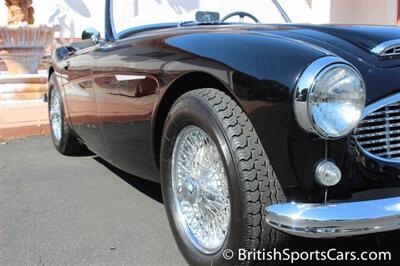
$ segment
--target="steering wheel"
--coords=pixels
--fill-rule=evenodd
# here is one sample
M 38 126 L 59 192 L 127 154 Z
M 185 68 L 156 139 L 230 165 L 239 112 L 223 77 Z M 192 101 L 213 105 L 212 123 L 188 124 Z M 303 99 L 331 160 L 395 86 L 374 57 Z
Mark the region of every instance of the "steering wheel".
M 239 22 L 242 23 L 245 17 L 249 17 L 250 18 L 256 23 L 260 23 L 260 22 L 256 17 L 249 13 L 241 11 L 237 11 L 239 12 L 234 12 L 227 15 L 222 18 L 221 22 L 225 22 L 232 17 L 237 16 L 239 16 L 240 20 Z

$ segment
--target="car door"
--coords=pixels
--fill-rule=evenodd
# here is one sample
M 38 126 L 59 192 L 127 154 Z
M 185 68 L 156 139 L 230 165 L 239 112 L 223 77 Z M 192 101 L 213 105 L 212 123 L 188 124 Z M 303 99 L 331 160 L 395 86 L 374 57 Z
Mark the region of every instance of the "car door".
M 119 41 L 104 44 L 93 52 L 94 67 L 93 65 L 94 85 L 96 91 L 97 109 L 97 113 L 106 145 L 110 155 L 109 160 L 115 165 L 128 172 L 133 172 L 142 177 L 150 177 L 154 176 L 154 170 L 151 163 L 152 159 L 151 154 L 151 118 L 157 97 L 156 93 L 158 86 L 156 78 L 148 74 L 144 74 L 135 64 L 140 65 L 140 56 L 136 55 L 142 52 L 139 47 L 133 47 L 129 42 Z M 139 174 L 138 169 L 142 169 Z
M 64 62 L 65 76 L 63 79 L 63 83 L 65 90 L 65 95 L 68 107 L 68 114 L 71 125 L 81 140 L 87 145 L 89 149 L 100 155 L 106 155 L 106 151 L 101 132 L 100 125 L 97 115 L 95 91 L 93 85 L 93 78 L 92 67 L 93 63 L 92 52 L 99 46 L 97 45 L 78 51 Z

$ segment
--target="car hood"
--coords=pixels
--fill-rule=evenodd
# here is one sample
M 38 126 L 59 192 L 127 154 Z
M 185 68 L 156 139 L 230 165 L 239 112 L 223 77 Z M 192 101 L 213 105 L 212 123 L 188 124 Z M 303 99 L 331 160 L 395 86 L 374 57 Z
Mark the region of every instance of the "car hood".
M 395 39 L 400 39 L 400 27 L 394 26 L 377 26 L 345 25 L 304 25 L 300 28 L 309 29 L 314 31 L 331 35 L 346 41 L 366 50 L 369 51 L 378 45 L 384 42 Z M 314 37 L 321 37 L 316 33 Z
M 265 38 L 266 46 L 271 38 L 283 38 L 291 42 L 296 42 L 313 49 L 320 51 L 319 56 L 328 55 L 335 55 L 344 59 L 356 67 L 363 77 L 367 90 L 367 104 L 371 103 L 383 97 L 399 92 L 400 84 L 399 74 L 400 68 L 400 57 L 398 56 L 391 58 L 382 58 L 371 52 L 371 49 L 382 43 L 387 41 L 400 39 L 400 27 L 394 26 L 373 26 L 341 25 L 322 25 L 300 24 L 243 24 L 235 25 L 206 25 L 191 27 L 186 31 L 179 29 L 179 33 L 184 34 L 197 32 L 215 34 L 219 34 L 223 33 L 230 34 L 236 38 L 244 38 L 248 35 L 258 35 Z M 290 64 L 291 62 L 286 59 L 282 64 Z M 285 49 L 282 49 L 279 53 L 283 53 Z M 297 54 L 300 59 L 302 54 Z M 230 41 L 227 37 L 224 41 Z M 288 58 L 286 55 L 281 58 Z M 177 30 L 172 30 L 176 34 Z M 248 49 L 248 47 L 243 47 L 243 49 Z M 192 43 L 193 38 L 189 39 Z M 296 61 L 297 57 L 292 59 Z M 297 52 L 301 53 L 301 49 Z
M 386 58 L 382 58 L 371 52 L 371 49 L 384 42 L 392 40 L 400 39 L 400 27 L 394 26 L 360 26 L 338 25 L 307 25 L 286 24 L 282 25 L 269 25 L 259 26 L 250 30 L 262 34 L 283 37 L 318 49 L 322 49 L 328 54 L 336 55 L 346 60 L 355 66 L 359 70 L 363 77 L 367 88 L 367 104 L 371 103 L 381 98 L 394 93 L 398 93 L 400 86 L 399 72 L 400 70 L 400 57 Z
M 400 66 L 400 57 L 388 59 L 381 58 L 370 51 L 380 44 L 391 40 L 400 39 L 400 27 L 394 26 L 381 26 L 359 25 L 322 25 L 300 24 L 284 24 L 265 27 L 264 29 L 253 29 L 257 31 L 290 38 L 296 40 L 303 41 L 310 44 L 315 45 L 351 61 L 355 56 L 359 60 L 365 61 L 376 66 L 385 67 L 393 67 Z

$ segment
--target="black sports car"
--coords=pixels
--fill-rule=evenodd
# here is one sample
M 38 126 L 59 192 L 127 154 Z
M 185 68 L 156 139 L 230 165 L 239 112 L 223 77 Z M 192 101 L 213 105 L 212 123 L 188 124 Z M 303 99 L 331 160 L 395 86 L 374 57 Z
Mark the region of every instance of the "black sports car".
M 84 32 L 82 42 L 58 48 L 53 54 L 49 70 L 48 102 L 53 142 L 58 151 L 67 155 L 79 154 L 88 149 L 128 173 L 161 183 L 165 207 L 178 246 L 190 264 L 204 265 L 234 263 L 224 259 L 224 250 L 254 250 L 281 248 L 289 234 L 312 238 L 330 238 L 373 233 L 400 229 L 400 28 L 395 26 L 357 26 L 292 24 L 277 1 L 272 1 L 288 24 L 261 24 L 254 15 L 244 12 L 235 12 L 221 19 L 215 12 L 197 12 L 196 21 L 140 26 L 116 33 L 113 17 L 113 0 L 106 0 L 105 40 L 93 28 Z M 228 22 L 232 16 L 239 16 L 240 22 Z M 249 18 L 256 23 L 243 23 Z

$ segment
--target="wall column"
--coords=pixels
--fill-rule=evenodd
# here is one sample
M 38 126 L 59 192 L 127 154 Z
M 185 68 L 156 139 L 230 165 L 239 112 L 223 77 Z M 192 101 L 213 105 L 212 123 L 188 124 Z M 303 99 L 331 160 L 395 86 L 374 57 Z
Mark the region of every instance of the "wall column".
M 400 25 L 400 0 L 396 1 L 398 2 L 397 5 L 397 25 Z

